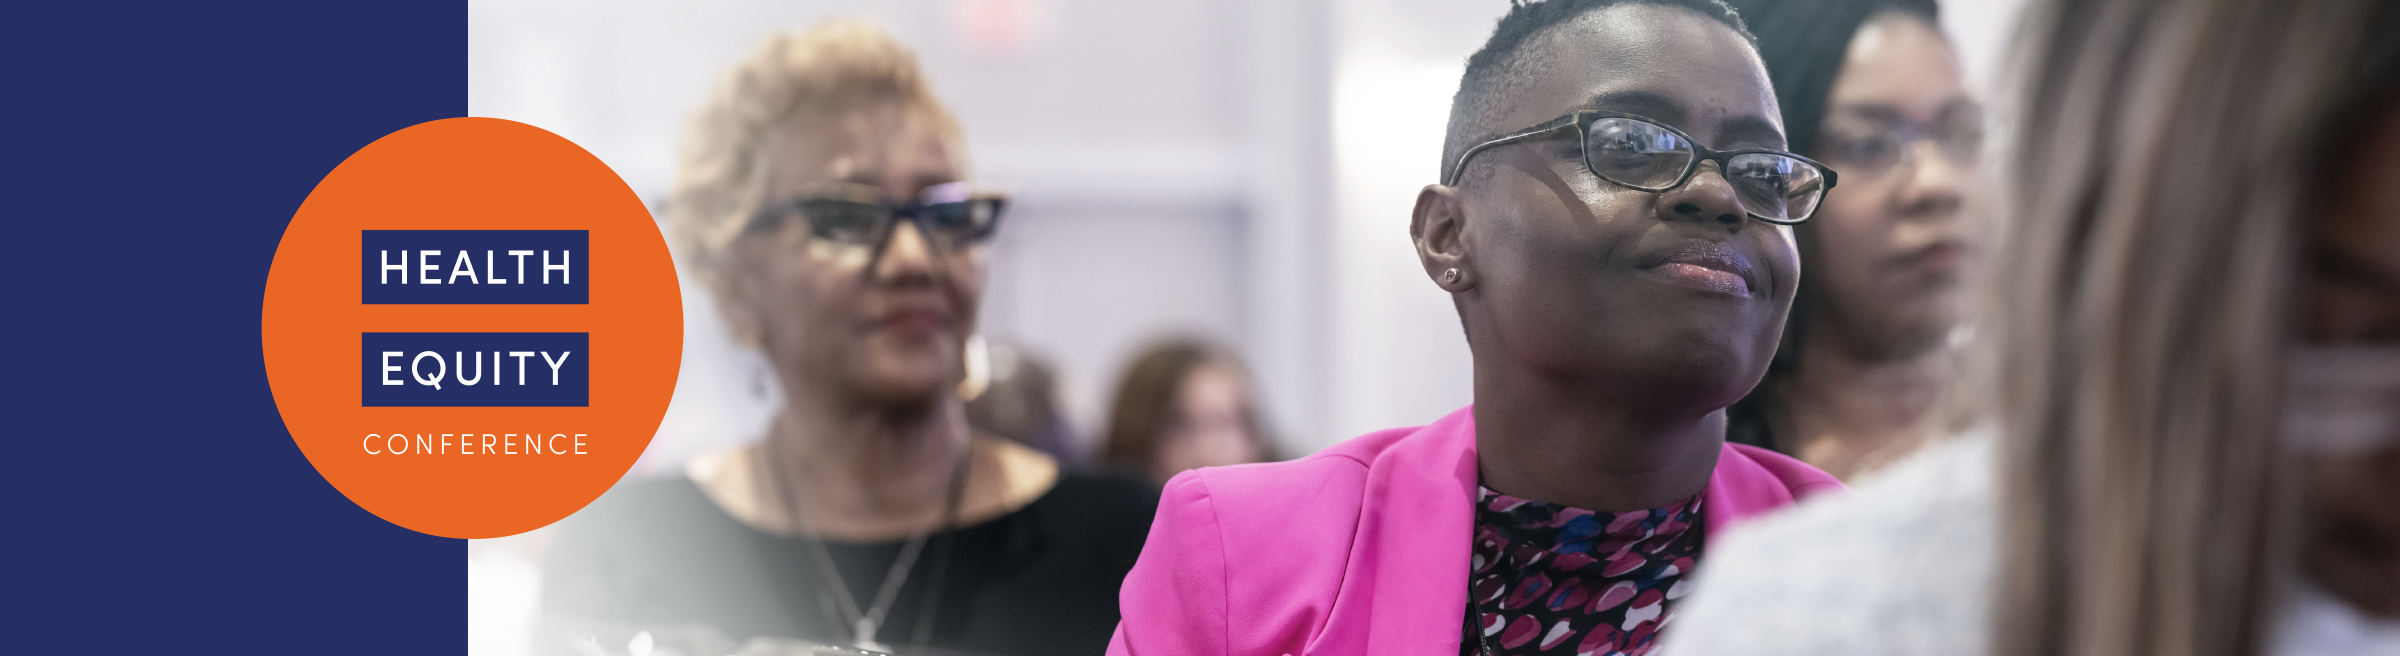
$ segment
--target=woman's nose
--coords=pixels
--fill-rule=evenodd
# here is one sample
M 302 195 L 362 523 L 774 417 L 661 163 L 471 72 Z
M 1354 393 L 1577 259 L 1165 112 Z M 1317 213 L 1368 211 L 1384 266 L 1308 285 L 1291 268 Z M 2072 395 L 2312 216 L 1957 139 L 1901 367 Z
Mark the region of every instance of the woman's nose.
M 1913 156 L 1900 164 L 1906 168 L 1898 173 L 1903 176 L 1898 199 L 1902 206 L 1901 218 L 1920 219 L 1940 219 L 1955 215 L 1963 204 L 1963 178 L 1969 174 L 1965 165 L 1952 159 L 1933 140 L 1925 139 L 1912 144 Z
M 877 277 L 884 279 L 902 279 L 931 276 L 938 255 L 926 235 L 914 221 L 900 220 L 893 226 L 880 257 L 875 264 Z
M 1747 213 L 1741 204 L 1730 182 L 1725 179 L 1716 163 L 1704 162 L 1683 185 L 1662 193 L 1657 205 L 1658 216 L 1662 221 L 1692 223 L 1707 226 L 1720 227 L 1731 233 L 1738 233 L 1746 223 Z

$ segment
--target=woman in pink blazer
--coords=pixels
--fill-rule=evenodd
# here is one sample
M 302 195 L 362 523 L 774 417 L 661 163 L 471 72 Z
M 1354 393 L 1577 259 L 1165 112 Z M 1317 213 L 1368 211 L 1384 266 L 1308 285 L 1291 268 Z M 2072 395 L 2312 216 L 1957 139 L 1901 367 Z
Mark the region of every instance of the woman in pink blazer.
M 1410 229 L 1427 275 L 1455 298 L 1474 358 L 1476 404 L 1426 426 L 1370 433 L 1293 462 L 1194 470 L 1169 482 L 1147 545 L 1119 595 L 1123 617 L 1108 652 L 1126 655 L 1642 654 L 1654 648 L 1711 533 L 1839 482 L 1786 456 L 1724 442 L 1724 409 L 1758 383 L 1773 353 L 1800 274 L 1790 225 L 1806 220 L 1836 180 L 1832 170 L 1785 151 L 1776 99 L 1746 29 L 1718 0 L 1545 0 L 1514 6 L 1468 66 L 1453 106 L 1442 182 L 1420 191 Z

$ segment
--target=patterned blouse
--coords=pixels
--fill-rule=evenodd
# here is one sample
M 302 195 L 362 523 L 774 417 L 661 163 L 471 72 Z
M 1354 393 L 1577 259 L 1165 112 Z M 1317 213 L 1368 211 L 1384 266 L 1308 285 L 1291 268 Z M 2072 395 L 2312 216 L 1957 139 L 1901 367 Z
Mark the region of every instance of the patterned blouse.
M 1494 655 L 1645 655 L 1656 648 L 1656 633 L 1673 618 L 1672 604 L 1690 590 L 1683 582 L 1702 549 L 1701 494 L 1667 507 L 1618 513 L 1602 513 L 1524 500 L 1480 488 L 1462 655 L 1480 655 L 1487 644 Z

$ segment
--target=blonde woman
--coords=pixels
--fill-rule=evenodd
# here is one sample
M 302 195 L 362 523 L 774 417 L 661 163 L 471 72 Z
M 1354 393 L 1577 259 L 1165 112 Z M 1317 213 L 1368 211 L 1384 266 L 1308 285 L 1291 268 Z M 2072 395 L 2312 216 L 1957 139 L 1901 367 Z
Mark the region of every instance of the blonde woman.
M 1807 506 L 1729 537 L 1668 642 L 1671 656 L 1790 654 L 2199 655 L 2400 654 L 2400 193 L 2400 9 L 2367 0 L 2133 0 L 2092 3 L 2036 2 L 2025 19 L 2008 182 L 2011 221 L 1990 322 L 1996 367 L 1994 430 L 1903 463 L 1848 497 Z
M 782 407 L 759 442 L 692 461 L 688 478 L 625 483 L 569 521 L 548 570 L 545 609 L 555 615 L 633 627 L 704 626 L 732 640 L 779 637 L 905 653 L 1098 654 L 1117 619 L 1114 593 L 1141 546 L 1157 493 L 1139 482 L 1065 474 L 1048 455 L 970 430 L 958 387 L 985 277 L 985 244 L 997 226 L 1005 202 L 966 183 L 966 152 L 957 124 L 928 88 L 910 52 L 875 27 L 846 22 L 773 38 L 731 72 L 687 136 L 669 223 L 716 297 L 738 339 L 763 353 L 783 389 Z

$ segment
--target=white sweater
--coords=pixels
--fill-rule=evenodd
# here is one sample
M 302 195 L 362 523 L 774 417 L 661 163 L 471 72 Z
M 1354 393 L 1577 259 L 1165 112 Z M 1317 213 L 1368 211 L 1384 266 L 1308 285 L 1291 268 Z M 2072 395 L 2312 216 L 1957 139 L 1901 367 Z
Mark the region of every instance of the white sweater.
M 1858 484 L 1850 494 L 1820 496 L 1741 528 L 1713 543 L 1697 576 L 1698 590 L 1681 604 L 1662 640 L 1662 656 L 1973 656 L 1987 654 L 1989 602 L 1997 545 L 1993 440 L 1986 432 L 1932 447 Z M 2400 622 L 2371 618 L 2304 583 L 2294 583 L 2269 652 L 2284 656 L 2400 656 Z

